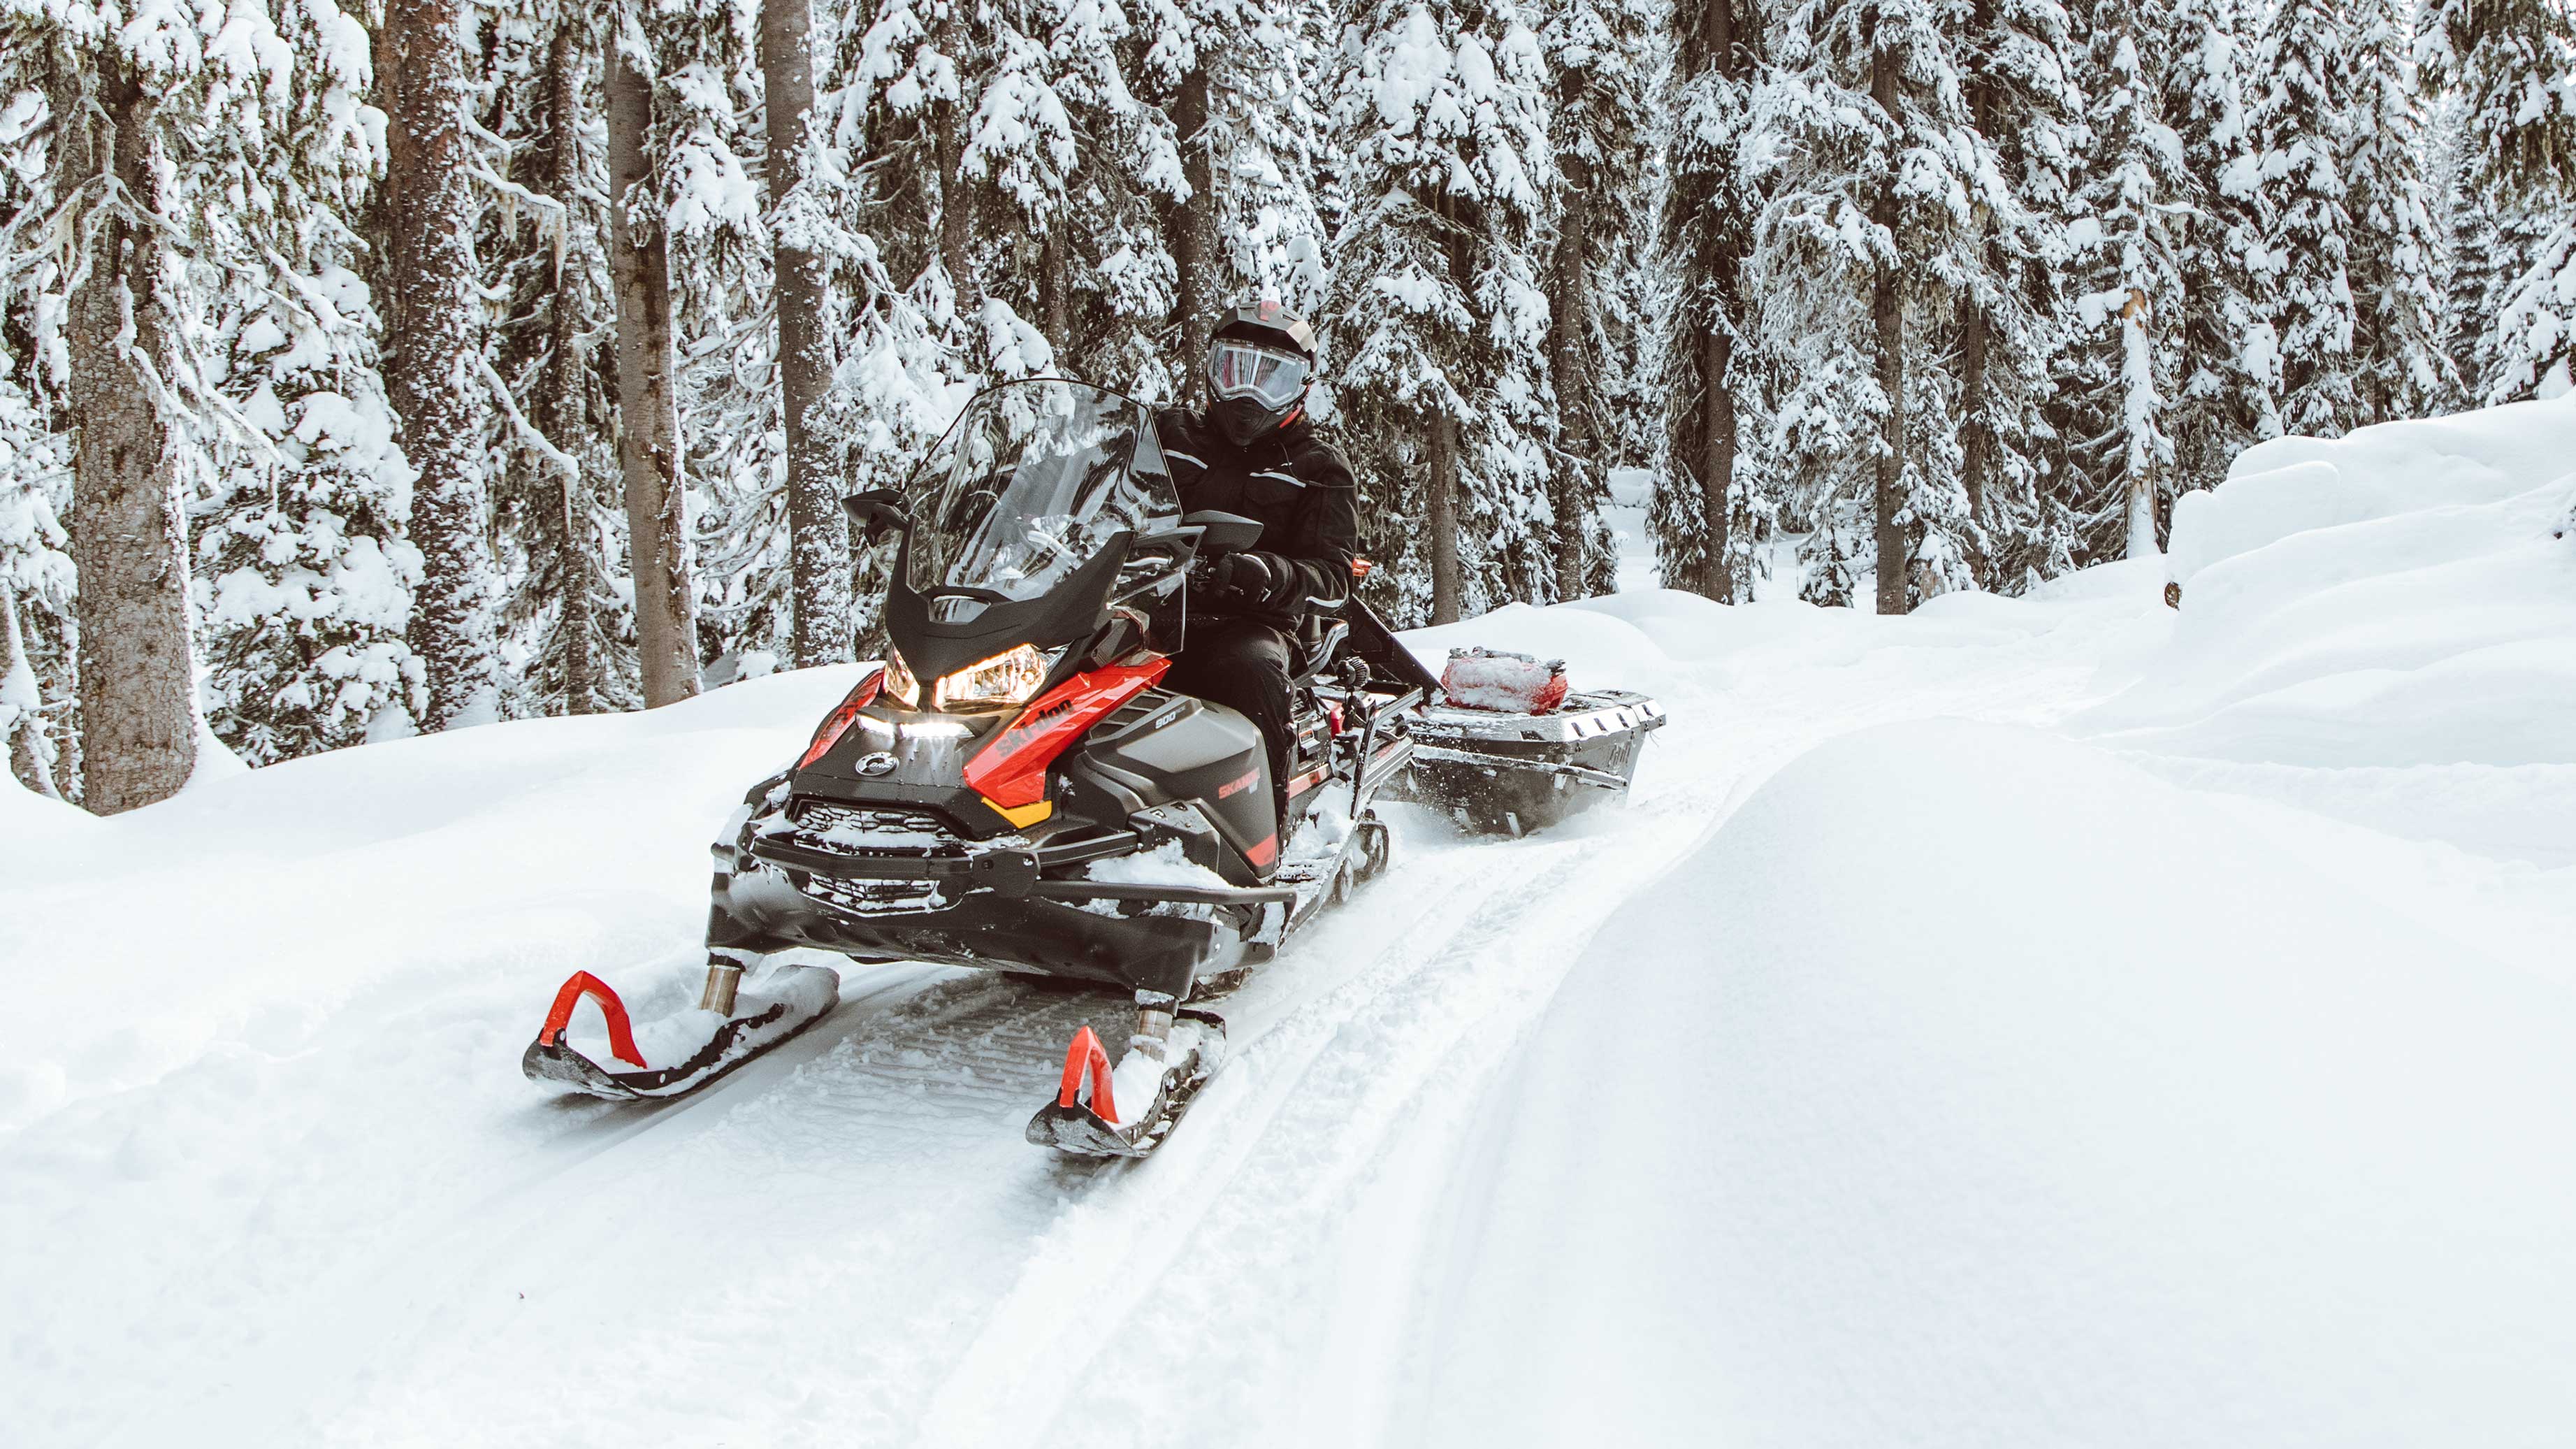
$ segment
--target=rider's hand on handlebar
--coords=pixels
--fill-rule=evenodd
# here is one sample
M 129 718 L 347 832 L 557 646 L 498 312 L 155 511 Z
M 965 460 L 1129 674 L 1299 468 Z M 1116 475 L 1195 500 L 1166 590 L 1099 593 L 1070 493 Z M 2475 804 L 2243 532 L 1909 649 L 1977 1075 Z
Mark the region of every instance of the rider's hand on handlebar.
M 1242 604 L 1255 607 L 1272 606 L 1291 580 L 1291 573 L 1284 560 L 1260 552 L 1240 552 L 1227 555 L 1215 563 L 1208 576 L 1215 593 Z

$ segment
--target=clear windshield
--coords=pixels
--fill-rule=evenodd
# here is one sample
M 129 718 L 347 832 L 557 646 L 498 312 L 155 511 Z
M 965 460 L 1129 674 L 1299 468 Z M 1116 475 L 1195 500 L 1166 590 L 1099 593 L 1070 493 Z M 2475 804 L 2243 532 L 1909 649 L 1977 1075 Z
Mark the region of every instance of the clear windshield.
M 1135 401 L 1077 383 L 1043 378 L 994 388 L 972 401 L 916 479 L 909 502 L 914 519 L 909 584 L 918 593 L 946 587 L 985 590 L 1011 602 L 1041 597 L 1100 552 L 1118 532 L 1150 533 L 1177 524 L 1180 504 L 1154 436 L 1152 415 Z

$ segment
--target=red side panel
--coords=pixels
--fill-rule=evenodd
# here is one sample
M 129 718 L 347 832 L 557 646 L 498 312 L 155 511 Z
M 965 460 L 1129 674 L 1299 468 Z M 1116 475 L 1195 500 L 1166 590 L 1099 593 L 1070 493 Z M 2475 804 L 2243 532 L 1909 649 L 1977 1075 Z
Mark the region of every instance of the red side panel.
M 1094 723 L 1161 678 L 1170 666 L 1167 659 L 1155 658 L 1142 665 L 1113 665 L 1078 675 L 1030 703 L 1017 718 L 968 762 L 963 773 L 965 782 L 985 798 L 1004 808 L 1032 806 L 1044 798 L 1046 770 L 1055 758 Z
M 588 994 L 598 1000 L 606 1020 L 613 1056 L 641 1070 L 646 1065 L 633 1038 L 629 1016 L 617 994 L 596 976 L 584 971 L 575 973 L 561 987 L 538 1037 L 539 1044 L 551 1046 L 558 1041 L 581 997 Z
M 795 768 L 801 770 L 807 768 L 829 751 L 861 711 L 875 699 L 882 686 L 885 671 L 881 668 L 864 678 L 818 727 L 807 749 L 797 762 Z

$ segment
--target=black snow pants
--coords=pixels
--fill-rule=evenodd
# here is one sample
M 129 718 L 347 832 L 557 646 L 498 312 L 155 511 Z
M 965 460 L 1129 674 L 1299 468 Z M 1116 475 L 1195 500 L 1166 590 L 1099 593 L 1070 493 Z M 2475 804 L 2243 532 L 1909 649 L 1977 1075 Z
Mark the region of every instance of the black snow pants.
M 1285 798 L 1292 711 L 1289 691 L 1292 644 L 1286 633 L 1269 624 L 1250 618 L 1192 620 L 1185 645 L 1164 682 L 1165 687 L 1238 710 L 1260 729 L 1267 748 L 1275 820 L 1285 835 Z

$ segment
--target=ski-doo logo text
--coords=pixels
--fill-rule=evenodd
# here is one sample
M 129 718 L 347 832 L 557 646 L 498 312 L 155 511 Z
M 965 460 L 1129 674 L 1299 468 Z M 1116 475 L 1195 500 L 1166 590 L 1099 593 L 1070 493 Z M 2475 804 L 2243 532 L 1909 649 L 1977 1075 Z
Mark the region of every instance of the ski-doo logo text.
M 881 751 L 868 754 L 856 762 L 857 772 L 868 778 L 881 778 L 892 773 L 898 766 L 897 758 L 891 753 Z

